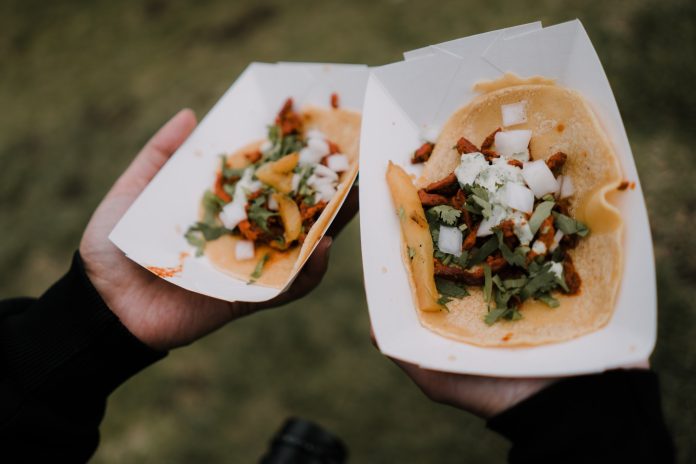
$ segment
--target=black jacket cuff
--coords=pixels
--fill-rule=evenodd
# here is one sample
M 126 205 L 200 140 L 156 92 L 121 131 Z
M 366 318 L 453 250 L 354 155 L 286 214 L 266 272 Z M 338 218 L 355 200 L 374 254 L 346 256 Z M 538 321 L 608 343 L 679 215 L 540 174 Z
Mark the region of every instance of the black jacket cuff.
M 70 373 L 80 378 L 79 389 L 84 389 L 105 397 L 119 385 L 139 371 L 167 355 L 150 348 L 133 336 L 107 306 L 86 275 L 80 255 L 75 252 L 70 270 L 46 292 L 23 311 L 7 316 L 0 325 L 0 343 L 6 377 L 11 383 L 2 382 L 8 388 L 28 393 L 48 382 L 63 378 Z
M 564 379 L 489 420 L 488 427 L 511 440 L 513 445 L 509 457 L 511 462 L 627 462 L 632 458 L 639 462 L 671 462 L 675 459 L 672 441 L 664 423 L 660 403 L 658 379 L 654 373 L 646 370 L 616 370 L 597 375 L 582 376 Z

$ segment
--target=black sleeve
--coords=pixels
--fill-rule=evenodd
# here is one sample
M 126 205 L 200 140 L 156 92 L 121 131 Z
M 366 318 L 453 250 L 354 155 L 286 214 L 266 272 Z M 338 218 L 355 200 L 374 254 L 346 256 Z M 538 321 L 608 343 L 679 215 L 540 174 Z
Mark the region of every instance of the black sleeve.
M 509 463 L 604 463 L 633 462 L 668 463 L 674 462 L 674 450 L 672 440 L 663 420 L 657 376 L 652 372 L 645 370 L 616 370 L 597 375 L 581 376 L 562 380 L 490 420 L 487 426 L 512 441 L 512 447 L 509 454 Z
M 0 462 L 86 462 L 94 452 L 99 440 L 98 427 L 103 417 L 107 396 L 119 385 L 142 369 L 167 355 L 146 346 L 131 334 L 105 304 L 85 274 L 80 256 L 76 252 L 69 272 L 38 299 L 14 299 L 0 302 Z

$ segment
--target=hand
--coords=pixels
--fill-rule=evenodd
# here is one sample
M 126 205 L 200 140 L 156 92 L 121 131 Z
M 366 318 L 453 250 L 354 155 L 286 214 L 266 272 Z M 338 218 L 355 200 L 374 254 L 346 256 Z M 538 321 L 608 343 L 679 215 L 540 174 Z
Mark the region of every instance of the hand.
M 408 375 L 427 397 L 433 401 L 445 404 L 468 411 L 482 418 L 487 419 L 503 412 L 560 380 L 560 378 L 501 378 L 459 374 L 450 373 L 428 370 L 406 362 L 389 358 L 396 364 Z M 635 368 L 648 369 L 650 363 L 646 360 L 633 365 L 624 368 Z M 377 347 L 376 340 L 373 333 L 371 333 L 373 344 Z
M 465 410 L 483 418 L 489 418 L 498 414 L 540 391 L 560 379 L 557 378 L 531 378 L 525 379 L 488 377 L 448 373 L 429 370 L 396 359 L 392 359 L 414 382 L 426 395 L 431 400 Z
M 130 260 L 108 240 L 108 236 L 118 221 L 149 182 L 194 129 L 196 125 L 195 114 L 190 110 L 186 109 L 179 112 L 155 134 L 113 186 L 94 213 L 83 235 L 79 249 L 89 278 L 108 306 L 134 335 L 152 348 L 166 350 L 187 344 L 215 330 L 230 321 L 257 310 L 281 305 L 302 297 L 319 284 L 327 268 L 332 235 L 337 234 L 357 212 L 357 195 L 352 191 L 327 234 L 321 241 L 288 291 L 269 301 L 260 303 L 228 302 L 208 297 L 185 290 L 157 277 Z

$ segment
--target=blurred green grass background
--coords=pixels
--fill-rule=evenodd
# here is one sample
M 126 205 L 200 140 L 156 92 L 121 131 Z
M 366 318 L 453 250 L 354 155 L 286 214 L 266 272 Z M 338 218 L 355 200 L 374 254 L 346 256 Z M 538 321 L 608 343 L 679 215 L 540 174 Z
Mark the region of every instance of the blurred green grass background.
M 139 2 L 3 0 L 0 9 L 0 221 L 5 232 L 0 243 L 0 297 L 39 294 L 63 273 L 93 208 L 148 137 L 180 107 L 192 107 L 201 118 L 250 61 L 284 60 L 383 63 L 399 60 L 402 51 L 462 36 L 540 19 L 548 25 L 578 17 L 583 21 L 600 55 L 620 106 L 636 158 L 651 217 L 659 285 L 659 339 L 652 363 L 660 374 L 665 412 L 679 449 L 679 462 L 694 462 L 696 339 L 696 244 L 691 236 L 695 226 L 696 116 L 696 5 L 686 1 L 633 0 L 437 2 L 401 0 L 324 1 L 184 1 L 148 0 Z M 355 220 L 333 247 L 332 266 L 321 287 L 309 297 L 286 308 L 238 321 L 201 341 L 177 351 L 123 386 L 111 397 L 95 463 L 255 462 L 284 417 L 292 414 L 316 420 L 342 437 L 350 447 L 353 462 L 503 462 L 508 443 L 485 429 L 483 422 L 465 413 L 428 402 L 398 369 L 371 348 L 358 249 L 358 228 Z

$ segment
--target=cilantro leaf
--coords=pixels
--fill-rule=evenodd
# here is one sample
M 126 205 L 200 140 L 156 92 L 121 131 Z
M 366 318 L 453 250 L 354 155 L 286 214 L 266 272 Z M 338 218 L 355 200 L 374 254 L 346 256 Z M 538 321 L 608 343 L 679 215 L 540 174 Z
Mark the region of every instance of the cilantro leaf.
M 252 201 L 249 207 L 247 214 L 249 219 L 254 222 L 266 232 L 270 232 L 268 225 L 268 220 L 270 217 L 278 215 L 278 213 L 270 211 L 263 206 L 266 202 L 266 195 L 261 195 Z
M 503 257 L 508 264 L 518 266 L 526 269 L 526 258 L 515 253 L 511 251 L 509 247 L 505 243 L 503 237 L 502 231 L 498 230 L 495 233 L 498 240 L 498 246 L 501 251 Z
M 214 224 L 220 212 L 225 204 L 225 202 L 212 192 L 212 191 L 208 190 L 204 193 L 201 203 L 203 211 L 203 222 L 210 224 Z
M 488 325 L 492 325 L 500 319 L 507 310 L 504 306 L 503 308 L 496 308 L 489 311 L 484 318 L 484 322 Z
M 438 291 L 443 297 L 456 298 L 462 298 L 469 295 L 469 292 L 461 285 L 446 279 L 439 278 L 435 277 L 435 283 Z
M 447 205 L 440 205 L 428 209 L 427 214 L 431 216 L 434 219 L 439 219 L 443 224 L 451 226 L 455 226 L 458 220 L 461 215 L 461 211 L 457 209 Z
M 554 224 L 556 228 L 561 230 L 565 235 L 576 234 L 580 236 L 580 237 L 584 237 L 588 235 L 590 231 L 588 227 L 581 222 L 560 213 L 554 212 Z
M 270 257 L 269 253 L 265 253 L 260 259 L 257 263 L 254 270 L 251 274 L 248 284 L 254 283 L 257 279 L 261 277 L 265 263 L 267 262 Z
M 552 308 L 557 308 L 560 304 L 560 303 L 557 299 L 553 297 L 548 293 L 544 293 L 537 296 L 536 299 L 543 302 L 544 303 L 548 306 Z
M 202 256 L 206 242 L 214 240 L 229 232 L 224 226 L 212 225 L 202 222 L 198 222 L 190 227 L 187 231 L 184 236 L 188 243 L 196 248 L 196 256 Z
M 469 262 L 469 267 L 474 266 L 482 262 L 492 253 L 498 248 L 498 242 L 497 237 L 493 236 L 481 246 L 481 247 L 471 258 Z
M 483 297 L 486 302 L 490 302 L 492 294 L 492 285 L 491 268 L 486 264 L 482 265 L 484 272 L 484 288 Z
M 555 203 L 554 201 L 545 201 L 539 204 L 538 204 L 528 222 L 532 235 L 536 234 L 536 233 L 545 219 L 550 215 Z
M 530 278 L 521 291 L 521 297 L 525 299 L 536 296 L 539 293 L 544 293 L 548 292 L 558 285 L 556 274 L 551 271 L 551 263 L 546 263 L 538 269 L 538 271 L 532 273 Z

